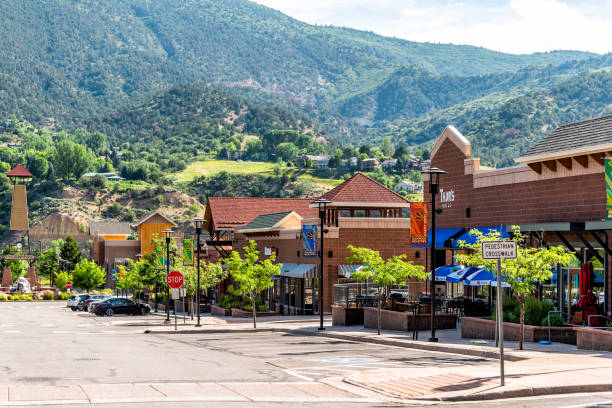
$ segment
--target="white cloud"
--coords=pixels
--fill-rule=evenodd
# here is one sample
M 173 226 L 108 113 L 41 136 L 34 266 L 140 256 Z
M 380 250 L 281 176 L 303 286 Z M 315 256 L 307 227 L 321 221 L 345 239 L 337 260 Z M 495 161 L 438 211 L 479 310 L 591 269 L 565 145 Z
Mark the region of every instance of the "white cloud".
M 583 50 L 601 53 L 612 52 L 612 2 L 605 0 L 510 0 L 498 1 L 476 0 L 331 0 L 256 0 L 256 2 L 279 10 L 298 19 L 314 24 L 330 24 L 368 30 L 384 35 L 419 41 L 477 45 L 496 50 L 514 53 L 526 53 L 559 49 Z

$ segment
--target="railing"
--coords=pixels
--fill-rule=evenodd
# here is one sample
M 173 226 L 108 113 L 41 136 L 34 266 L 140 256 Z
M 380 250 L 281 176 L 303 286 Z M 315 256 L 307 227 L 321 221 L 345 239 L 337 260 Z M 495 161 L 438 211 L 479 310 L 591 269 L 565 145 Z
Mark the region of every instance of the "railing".
M 603 318 L 607 320 L 608 322 L 612 321 L 612 318 L 608 317 L 604 315 L 589 315 L 587 319 L 587 326 L 591 326 L 591 319 L 592 317 Z

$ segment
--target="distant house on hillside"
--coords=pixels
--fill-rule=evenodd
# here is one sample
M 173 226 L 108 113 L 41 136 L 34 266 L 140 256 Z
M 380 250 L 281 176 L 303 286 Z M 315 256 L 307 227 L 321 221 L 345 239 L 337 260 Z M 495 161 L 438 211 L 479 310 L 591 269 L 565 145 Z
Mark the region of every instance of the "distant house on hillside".
M 319 155 L 321 156 L 313 155 L 299 155 L 295 160 L 296 166 L 303 168 L 308 168 L 310 167 L 319 170 L 327 170 L 329 167 L 329 161 L 331 160 L 331 156 L 327 155 Z
M 370 158 L 362 160 L 362 170 L 365 171 L 372 171 L 376 169 L 379 165 L 379 161 L 375 158 Z
M 383 171 L 388 172 L 395 170 L 397 166 L 398 160 L 396 159 L 389 159 L 391 160 L 386 160 L 382 162 L 381 166 L 382 166 Z
M 394 186 L 394 191 L 398 193 L 402 191 L 404 191 L 407 193 L 412 194 L 416 194 L 423 193 L 423 185 L 422 183 L 418 183 L 408 180 L 404 180 Z
M 112 181 L 121 181 L 125 180 L 124 178 L 119 176 L 115 173 L 111 172 L 103 173 L 90 172 L 83 174 L 82 178 L 83 177 L 87 177 L 89 178 L 94 177 L 99 175 L 104 176 L 107 180 Z

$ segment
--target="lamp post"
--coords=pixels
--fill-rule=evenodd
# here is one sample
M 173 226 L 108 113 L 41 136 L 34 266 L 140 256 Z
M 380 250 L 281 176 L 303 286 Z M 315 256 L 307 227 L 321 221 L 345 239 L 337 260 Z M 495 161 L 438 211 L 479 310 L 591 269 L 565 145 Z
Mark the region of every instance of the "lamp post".
M 162 231 L 165 238 L 166 246 L 166 272 L 168 277 L 170 271 L 170 251 L 169 247 L 170 247 L 171 236 L 173 232 L 171 229 Z M 169 299 L 170 295 L 169 286 L 166 281 L 166 322 L 169 323 L 170 321 L 169 303 Z
M 320 260 L 319 283 L 319 302 L 320 326 L 317 330 L 325 330 L 323 323 L 323 288 L 324 266 L 324 235 L 327 231 L 325 228 L 326 210 L 326 206 L 332 202 L 322 198 L 320 198 L 313 202 L 317 205 L 319 210 L 320 228 L 321 239 L 320 246 Z
M 143 254 L 139 253 L 135 255 L 136 260 L 137 264 L 142 259 L 142 255 Z M 139 292 L 137 296 L 136 297 L 137 300 L 140 300 L 140 296 L 142 295 L 144 301 L 144 294 L 141 292 Z M 139 291 L 143 288 L 139 285 L 138 289 Z M 127 264 L 127 261 L 126 262 Z
M 196 229 L 196 235 L 197 265 L 197 284 L 196 295 L 197 317 L 197 322 L 196 327 L 201 327 L 200 320 L 200 258 L 201 244 L 200 240 L 201 234 L 201 228 L 203 224 L 203 219 L 199 217 L 193 219 Z
M 435 335 L 435 280 L 436 258 L 436 251 L 435 230 L 436 232 L 435 220 L 437 211 L 436 208 L 436 196 L 439 190 L 439 178 L 441 174 L 446 174 L 448 173 L 438 168 L 433 167 L 428 169 L 423 170 L 421 173 L 429 175 L 429 191 L 431 195 L 431 217 L 432 221 L 431 226 L 431 285 L 430 287 L 431 309 L 430 315 L 431 319 L 431 337 L 427 340 L 430 342 L 437 342 L 438 340 Z

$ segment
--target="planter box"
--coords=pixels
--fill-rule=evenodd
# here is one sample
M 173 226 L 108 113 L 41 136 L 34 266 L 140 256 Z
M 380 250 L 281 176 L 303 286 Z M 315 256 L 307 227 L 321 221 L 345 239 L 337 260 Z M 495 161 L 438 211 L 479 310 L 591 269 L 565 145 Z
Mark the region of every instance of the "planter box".
M 251 311 L 246 311 L 236 308 L 232 308 L 231 311 L 231 316 L 234 317 L 248 318 L 252 318 L 253 314 Z M 270 316 L 274 316 L 276 313 L 273 311 L 269 311 L 265 312 L 259 311 L 260 312 L 256 312 L 256 316 L 259 317 Z
M 414 326 L 414 315 L 410 313 L 392 311 L 383 309 L 381 312 L 381 329 L 387 330 L 406 331 L 412 331 Z M 436 314 L 435 325 L 435 329 L 456 329 L 457 314 L 448 314 L 440 313 Z M 364 328 L 377 328 L 377 321 L 378 312 L 377 308 L 365 307 L 364 309 Z M 430 329 L 430 314 L 421 314 L 418 323 L 418 331 Z
M 495 339 L 495 321 L 487 319 L 472 317 L 463 317 L 461 321 L 461 330 L 462 338 L 481 339 Z M 576 327 L 551 327 L 551 341 L 568 344 L 576 345 Z M 524 342 L 537 342 L 549 339 L 548 326 L 538 326 L 524 325 Z M 504 340 L 513 341 L 519 341 L 520 328 L 520 324 L 514 323 L 504 322 Z
M 349 308 L 342 306 L 332 305 L 332 326 L 343 326 L 362 325 L 364 322 L 364 313 L 363 308 Z
M 223 308 L 216 305 L 211 305 L 210 308 L 210 312 L 212 315 L 221 316 L 231 316 L 232 314 L 232 310 Z
M 575 328 L 576 336 L 576 344 L 578 349 L 608 351 L 612 351 L 612 332 L 605 329 L 586 327 Z

